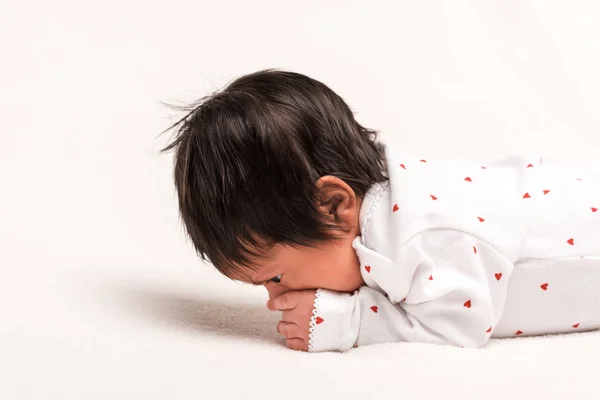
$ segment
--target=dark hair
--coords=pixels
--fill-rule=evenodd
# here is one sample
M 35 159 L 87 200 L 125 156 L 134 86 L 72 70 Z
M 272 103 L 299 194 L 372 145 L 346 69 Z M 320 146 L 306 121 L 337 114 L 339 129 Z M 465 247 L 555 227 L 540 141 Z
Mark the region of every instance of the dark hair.
M 274 69 L 267 69 L 239 77 L 223 89 L 203 98 L 191 106 L 179 107 L 188 114 L 165 131 L 176 129 L 176 137 L 163 151 L 175 149 L 174 179 L 177 191 L 181 218 L 197 252 L 205 260 L 209 260 L 223 274 L 230 277 L 242 266 L 252 268 L 251 257 L 261 257 L 261 250 L 276 243 L 309 246 L 337 237 L 331 231 L 336 226 L 322 220 L 316 202 L 316 181 L 322 176 L 333 175 L 343 180 L 362 198 L 370 185 L 387 179 L 383 173 L 383 145 L 377 141 L 377 131 L 366 129 L 355 120 L 352 111 L 342 98 L 322 83 L 302 74 Z

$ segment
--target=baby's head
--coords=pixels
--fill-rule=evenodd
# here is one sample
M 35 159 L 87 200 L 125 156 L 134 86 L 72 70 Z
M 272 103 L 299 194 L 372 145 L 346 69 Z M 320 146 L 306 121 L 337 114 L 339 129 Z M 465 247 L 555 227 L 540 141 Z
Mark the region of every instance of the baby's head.
M 387 178 L 383 174 L 383 146 L 376 141 L 377 132 L 361 126 L 344 100 L 322 83 L 298 73 L 269 69 L 242 76 L 225 87 L 186 109 L 188 114 L 170 128 L 176 131 L 175 139 L 165 150 L 176 149 L 174 174 L 182 220 L 198 254 L 229 278 L 266 286 L 271 296 L 287 291 L 322 288 L 339 291 L 353 291 L 362 285 L 358 261 L 351 242 L 360 233 L 358 218 L 362 198 L 370 186 Z

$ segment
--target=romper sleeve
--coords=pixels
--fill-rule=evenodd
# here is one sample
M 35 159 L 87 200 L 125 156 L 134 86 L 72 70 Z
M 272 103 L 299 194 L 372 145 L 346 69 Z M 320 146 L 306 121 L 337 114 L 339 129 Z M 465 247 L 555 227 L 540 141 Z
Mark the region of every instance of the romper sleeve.
M 484 241 L 464 232 L 451 229 L 430 229 L 420 233 L 404 244 L 397 252 L 393 260 L 384 257 L 366 248 L 361 249 L 361 264 L 366 256 L 373 274 L 379 274 L 379 282 L 388 282 L 384 287 L 375 289 L 365 286 L 352 294 L 334 292 L 320 289 L 317 293 L 310 330 L 309 351 L 314 352 L 335 350 L 344 351 L 356 346 L 387 342 L 417 342 L 478 348 L 486 344 L 501 317 L 504 307 L 508 281 L 514 264 L 494 248 Z

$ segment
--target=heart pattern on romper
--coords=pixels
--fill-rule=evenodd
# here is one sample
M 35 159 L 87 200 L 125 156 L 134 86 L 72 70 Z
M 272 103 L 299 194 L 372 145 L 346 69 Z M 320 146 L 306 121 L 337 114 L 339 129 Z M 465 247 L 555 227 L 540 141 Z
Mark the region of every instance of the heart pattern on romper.
M 371 306 L 370 309 L 375 313 L 379 312 L 378 311 L 378 306 Z
M 472 308 L 472 302 L 470 298 L 462 305 L 466 308 Z M 550 283 L 544 283 L 539 286 L 543 291 L 547 291 Z M 503 276 L 501 272 L 493 274 L 497 281 L 501 280 Z M 529 192 L 525 192 L 522 197 L 522 199 L 528 199 L 532 198 Z M 575 238 L 571 238 L 566 241 L 571 246 L 575 245 Z M 378 306 L 375 305 L 369 308 L 375 313 L 378 313 Z M 316 324 L 319 324 L 325 321 L 320 317 L 316 317 Z M 469 182 L 473 182 L 472 177 L 466 176 L 463 181 Z M 600 209 L 597 207 L 590 207 L 591 212 L 596 213 Z M 549 189 L 541 190 L 545 196 L 552 191 Z M 393 213 L 399 210 L 398 204 L 394 204 L 393 209 Z M 438 197 L 430 193 L 431 200 L 438 200 Z M 515 335 L 521 335 L 525 333 L 520 330 L 516 330 Z M 370 274 L 371 267 L 367 265 L 364 269 Z M 580 327 L 580 323 L 577 323 L 571 326 L 576 329 Z M 486 330 L 486 334 L 492 332 L 492 325 Z M 478 251 L 476 246 L 472 247 L 475 255 Z M 398 165 L 405 170 L 407 169 L 403 163 Z M 421 158 L 420 163 L 427 163 L 427 160 Z M 484 222 L 485 218 L 477 217 L 480 222 Z M 429 275 L 428 280 L 432 281 L 434 276 Z M 530 163 L 526 168 L 531 168 L 535 166 Z M 487 166 L 480 166 L 481 169 L 487 169 Z M 406 302 L 406 297 L 400 301 Z M 581 177 L 576 179 L 581 182 Z
M 325 321 L 324 320 L 324 319 L 320 317 L 317 317 L 316 320 L 316 324 L 320 324 Z
M 365 271 L 366 269 L 367 273 L 370 273 L 371 268 L 368 264 L 366 267 L 365 265 Z

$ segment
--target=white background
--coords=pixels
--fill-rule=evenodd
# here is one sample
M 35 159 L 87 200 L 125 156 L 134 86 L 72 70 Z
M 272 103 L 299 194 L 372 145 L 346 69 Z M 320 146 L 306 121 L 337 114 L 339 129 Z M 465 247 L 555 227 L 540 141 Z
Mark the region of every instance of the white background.
M 222 87 L 237 76 L 273 66 L 300 72 L 326 83 L 349 103 L 359 121 L 416 154 L 451 155 L 481 159 L 517 152 L 532 152 L 570 161 L 598 160 L 600 147 L 600 6 L 594 1 L 495 0 L 397 1 L 128 1 L 0 1 L 0 399 L 183 398 L 378 398 L 427 398 L 451 394 L 465 398 L 525 397 L 540 398 L 597 398 L 589 391 L 597 373 L 600 336 L 592 333 L 550 338 L 495 341 L 483 351 L 438 349 L 417 345 L 384 345 L 358 349 L 345 354 L 300 354 L 284 349 L 274 330 L 277 317 L 264 310 L 265 292 L 226 280 L 198 261 L 179 224 L 171 175 L 172 156 L 157 153 L 169 137 L 159 135 L 177 116 L 160 102 L 180 103 L 196 99 Z

